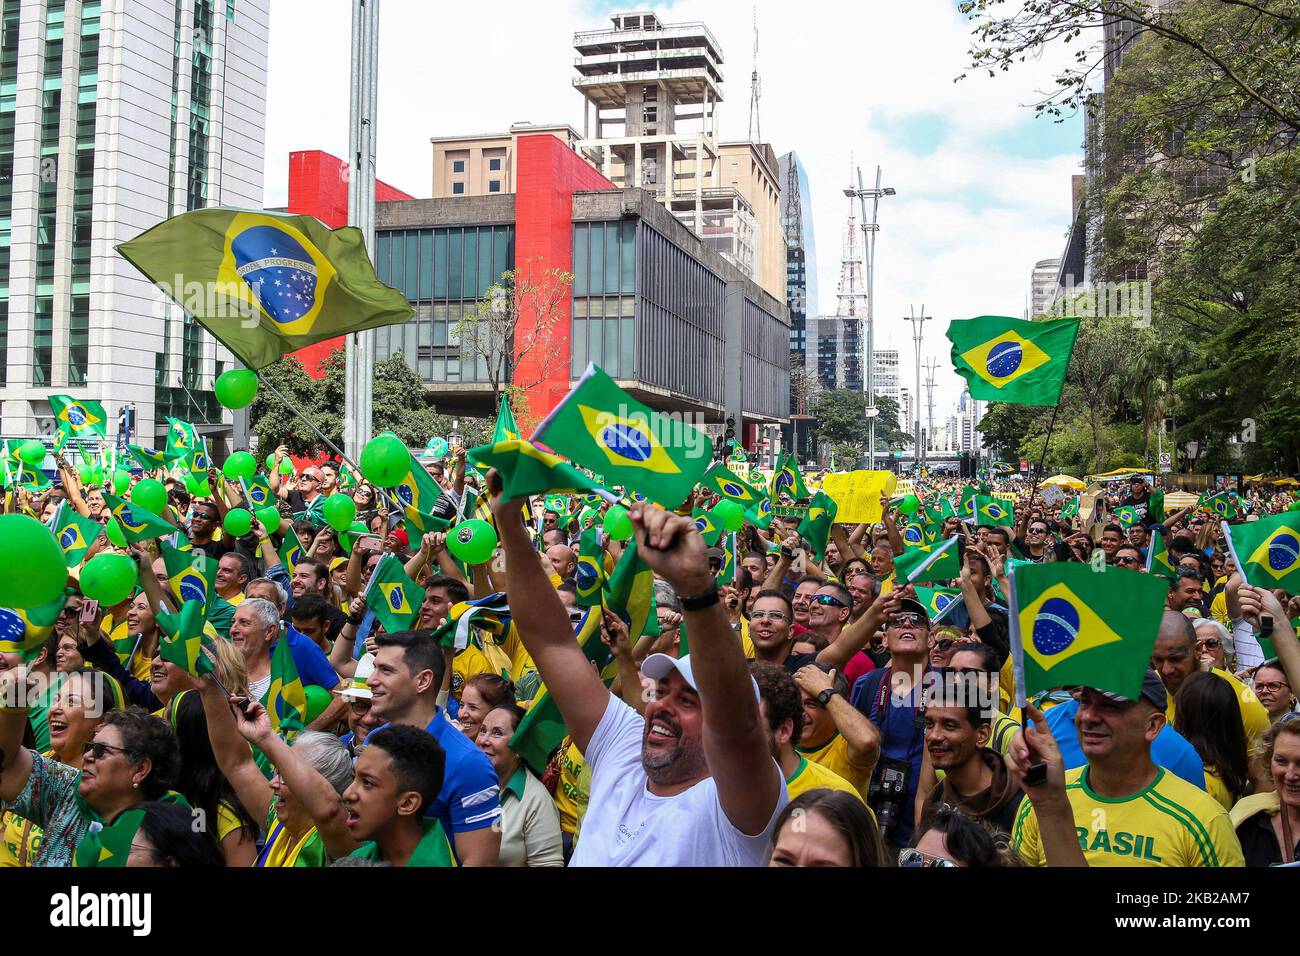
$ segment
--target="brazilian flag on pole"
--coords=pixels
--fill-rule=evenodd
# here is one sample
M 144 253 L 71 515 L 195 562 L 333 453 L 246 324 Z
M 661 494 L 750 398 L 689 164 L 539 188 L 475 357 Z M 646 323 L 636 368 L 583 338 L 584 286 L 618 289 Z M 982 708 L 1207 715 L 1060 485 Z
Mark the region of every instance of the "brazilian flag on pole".
M 952 343 L 951 357 L 955 370 L 967 381 L 972 398 L 1028 405 L 1058 405 L 1080 321 L 1077 317 L 1038 322 L 999 316 L 982 316 L 973 319 L 952 321 L 946 335 Z
M 895 573 L 899 583 L 914 584 L 950 580 L 961 575 L 961 565 L 957 547 L 960 537 L 954 536 L 939 543 L 906 548 L 903 553 L 895 558 Z
M 701 486 L 707 490 L 739 504 L 746 508 L 754 506 L 766 496 L 764 492 L 758 490 L 740 478 L 723 464 L 716 464 L 706 473 L 701 481 Z
M 281 638 L 272 652 L 270 670 L 271 684 L 262 702 L 277 733 L 291 736 L 304 729 L 306 722 L 306 694 L 293 658 L 287 638 Z
M 172 417 L 168 417 L 169 427 L 166 446 L 169 461 L 183 456 L 178 453 L 201 447 L 201 439 L 196 427 L 192 424 Z
M 160 550 L 167 575 L 170 589 L 182 606 L 192 601 L 197 603 L 205 616 L 210 613 L 216 598 L 216 580 L 219 563 L 201 550 L 182 550 L 160 543 Z
M 79 565 L 90 547 L 103 531 L 103 526 L 94 520 L 80 515 L 68 503 L 62 502 L 55 520 L 54 533 L 64 554 L 66 563 L 69 568 Z
M 1222 520 L 1233 520 L 1240 516 L 1236 500 L 1227 492 L 1220 492 L 1212 495 L 1202 494 L 1198 500 L 1197 507 L 1206 509 L 1211 511 Z
M 1064 521 L 1077 515 L 1079 510 L 1079 498 L 1075 496 L 1066 501 L 1061 509 L 1060 518 Z
M 839 506 L 823 492 L 819 491 L 811 500 L 807 511 L 796 531 L 804 541 L 808 543 L 813 553 L 814 560 L 820 562 L 824 557 L 831 532 Z
M 1012 510 L 1010 505 L 1005 501 L 994 497 L 979 495 L 974 500 L 974 523 L 978 525 L 986 525 L 1011 527 L 1013 523 Z
M 61 593 L 52 601 L 44 605 L 28 609 L 0 607 L 0 653 L 18 654 L 25 663 L 35 657 L 51 634 L 66 601 L 66 595 Z
M 1120 526 L 1126 530 L 1136 524 L 1140 521 L 1140 516 L 1137 510 L 1134 506 L 1120 506 L 1114 511 L 1114 516 Z
M 764 497 L 745 511 L 745 518 L 761 530 L 767 530 L 770 526 L 774 516 L 771 499 Z
M 1162 575 L 1168 578 L 1174 578 L 1178 575 L 1171 561 L 1164 539 L 1164 533 L 1160 530 L 1154 530 L 1148 547 L 1146 570 L 1150 574 Z
M 198 600 L 187 600 L 182 605 L 180 611 L 173 613 L 161 611 L 156 616 L 158 624 L 164 635 L 159 644 L 159 657 L 183 669 L 192 676 L 199 676 L 212 671 L 211 660 L 201 652 L 206 642 L 204 633 L 206 622 L 204 603 Z
M 436 501 L 442 493 L 441 489 L 419 461 L 408 452 L 410 466 L 407 474 L 390 492 L 402 509 L 406 520 L 420 535 L 442 529 L 434 526 L 432 513 Z
M 786 494 L 792 499 L 796 500 L 810 497 L 811 493 L 806 486 L 801 475 L 794 452 L 790 452 L 783 456 L 780 464 L 773 474 L 769 489 L 769 495 L 774 503 L 778 501 L 779 495 Z
M 692 516 L 696 528 L 700 533 L 707 547 L 715 547 L 724 530 L 719 526 L 710 512 L 705 509 L 697 507 L 692 510 Z
M 703 432 L 676 419 L 656 412 L 631 397 L 598 367 L 590 363 L 581 378 L 551 414 L 539 425 L 532 439 L 577 463 L 601 474 L 611 484 L 635 490 L 667 508 L 676 508 L 687 498 L 711 464 L 712 444 Z
M 301 562 L 306 555 L 306 551 L 292 527 L 290 527 L 284 535 L 281 544 L 277 550 L 277 554 L 282 564 L 288 573 L 292 575 L 297 563 Z
M 957 510 L 957 513 L 965 520 L 973 518 L 974 516 L 975 499 L 979 496 L 979 490 L 973 486 L 967 485 L 962 489 Z
M 172 461 L 181 456 L 179 451 L 166 451 L 135 445 L 127 445 L 128 450 L 144 471 L 152 471 L 166 468 Z
M 602 593 L 606 580 L 603 550 L 600 543 L 600 530 L 594 527 L 582 530 L 579 541 L 579 555 L 575 573 L 575 580 L 578 605 L 582 607 L 600 606 Z
M 1223 527 L 1234 561 L 1252 586 L 1267 589 L 1282 589 L 1291 594 L 1300 593 L 1300 512 L 1285 512 L 1279 515 L 1252 522 L 1234 525 L 1224 523 Z
M 737 566 L 737 560 L 738 536 L 736 532 L 725 534 L 722 540 L 722 545 L 724 553 L 723 564 L 718 573 L 716 578 L 717 584 L 732 584 L 735 579 L 735 570 Z
M 59 429 L 72 436 L 81 436 L 87 434 L 95 434 L 105 437 L 107 415 L 101 403 L 89 400 L 78 400 L 65 395 L 49 395 L 48 399 Z
M 103 496 L 110 509 L 111 514 L 120 522 L 126 540 L 130 543 L 136 543 L 176 532 L 175 526 L 147 510 L 105 492 Z
M 953 610 L 962 603 L 962 592 L 957 589 L 941 587 L 928 587 L 916 586 L 914 590 L 918 601 L 927 608 L 931 626 L 938 624 Z
M 526 498 L 532 495 L 554 492 L 572 493 L 581 492 L 593 493 L 610 502 L 617 502 L 618 496 L 606 490 L 569 462 L 556 455 L 544 452 L 528 441 L 513 438 L 468 450 L 467 456 L 485 471 L 489 468 L 496 468 L 502 479 L 503 497 L 507 499 Z
M 366 603 L 386 632 L 392 633 L 409 629 L 417 620 L 420 607 L 426 592 L 407 576 L 400 559 L 390 553 L 384 555 L 372 572 L 364 594 Z
M 503 394 L 498 409 L 497 417 L 493 437 L 493 445 L 500 442 L 521 439 L 521 434 L 508 400 Z
M 627 624 L 629 641 L 634 642 L 644 635 L 659 635 L 653 590 L 654 577 L 650 567 L 639 556 L 635 542 L 628 542 L 621 558 L 610 575 L 605 595 L 605 605 Z
M 1100 574 L 1089 565 L 1073 562 L 1054 562 L 1042 564 L 1017 563 L 1011 567 L 1010 626 L 1018 704 L 1024 707 L 1025 697 L 1056 688 L 1081 685 L 1137 700 L 1165 607 L 1169 584 L 1161 577 L 1120 568 L 1110 568 Z
M 175 216 L 116 247 L 120 253 L 251 369 L 261 370 L 287 353 L 340 335 L 409 321 L 415 312 L 403 294 L 379 281 L 365 249 L 362 232 L 353 227 L 331 230 L 314 217 L 207 207 Z

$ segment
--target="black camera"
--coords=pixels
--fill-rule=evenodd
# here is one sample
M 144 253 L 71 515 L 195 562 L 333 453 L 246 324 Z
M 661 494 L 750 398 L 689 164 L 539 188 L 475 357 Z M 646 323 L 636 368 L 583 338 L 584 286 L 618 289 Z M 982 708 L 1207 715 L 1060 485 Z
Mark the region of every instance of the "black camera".
M 882 839 L 888 840 L 889 836 L 907 797 L 910 766 L 907 762 L 889 758 L 882 758 L 870 783 L 868 794 L 868 802 L 876 814 Z

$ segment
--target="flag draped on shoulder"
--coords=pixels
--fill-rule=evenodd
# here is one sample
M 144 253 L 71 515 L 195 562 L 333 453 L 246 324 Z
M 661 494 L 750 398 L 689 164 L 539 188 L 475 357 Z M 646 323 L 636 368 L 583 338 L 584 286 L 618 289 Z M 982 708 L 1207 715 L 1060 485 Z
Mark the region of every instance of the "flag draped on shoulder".
M 48 398 L 58 429 L 71 436 L 80 436 L 88 434 L 95 434 L 102 437 L 106 435 L 106 425 L 107 413 L 100 402 L 83 399 L 79 400 L 65 395 L 50 395 Z
M 511 624 L 511 613 L 505 592 L 496 592 L 483 598 L 457 603 L 450 608 L 446 620 L 431 635 L 444 647 L 451 646 L 458 650 L 464 649 L 472 641 L 477 645 L 481 644 L 480 635 L 485 634 L 497 645 L 505 641 Z
M 952 343 L 951 357 L 955 369 L 967 382 L 973 399 L 1032 405 L 1058 405 L 1080 322 L 1076 317 L 1044 321 L 1031 321 L 999 316 L 982 316 L 973 319 L 952 321 L 946 335 Z
M 638 491 L 665 507 L 674 509 L 685 500 L 710 466 L 713 444 L 703 432 L 677 419 L 654 411 L 628 394 L 598 367 L 590 363 L 581 378 L 537 429 L 532 439 L 575 462 L 603 475 L 609 483 Z
M 331 230 L 314 217 L 207 207 L 172 217 L 116 248 L 125 258 L 253 370 L 263 369 L 287 353 L 340 335 L 409 321 L 415 312 L 403 294 L 379 281 L 365 248 L 362 232 L 352 226 Z
M 1282 589 L 1291 594 L 1300 593 L 1300 512 L 1285 512 L 1279 515 L 1254 522 L 1232 525 L 1224 523 L 1223 528 L 1234 559 L 1249 584 L 1264 589 Z
M 1137 700 L 1165 608 L 1168 586 L 1161 577 L 1120 568 L 1097 572 L 1089 565 L 1069 561 L 1040 564 L 1016 563 L 1009 569 L 1012 586 L 1010 624 L 1017 693 L 1029 696 L 1054 688 L 1082 685 Z

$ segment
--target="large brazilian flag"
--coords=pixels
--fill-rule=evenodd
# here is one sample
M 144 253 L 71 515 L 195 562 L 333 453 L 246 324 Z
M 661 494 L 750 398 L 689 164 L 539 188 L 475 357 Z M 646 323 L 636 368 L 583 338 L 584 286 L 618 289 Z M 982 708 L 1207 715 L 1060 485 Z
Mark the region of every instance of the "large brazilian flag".
M 951 357 L 955 370 L 966 379 L 972 398 L 1028 405 L 1058 405 L 1080 320 L 1069 318 L 1038 322 L 999 316 L 983 316 L 972 319 L 952 321 L 946 335 L 952 343 Z
M 121 254 L 252 369 L 263 369 L 285 353 L 347 333 L 407 322 L 414 311 L 402 294 L 379 281 L 365 249 L 362 233 L 354 227 L 331 230 L 314 218 L 212 207 L 176 215 L 116 248 Z
M 1285 512 L 1279 515 L 1243 524 L 1224 524 L 1223 528 L 1235 562 L 1252 586 L 1271 590 L 1281 588 L 1292 594 L 1300 593 L 1300 513 Z
M 1017 693 L 1030 696 L 1049 689 L 1081 685 L 1137 700 L 1165 607 L 1169 583 L 1162 577 L 1116 567 L 1098 573 L 1091 565 L 1069 562 L 1034 564 L 1015 562 L 1010 571 L 1012 588 L 1010 624 Z

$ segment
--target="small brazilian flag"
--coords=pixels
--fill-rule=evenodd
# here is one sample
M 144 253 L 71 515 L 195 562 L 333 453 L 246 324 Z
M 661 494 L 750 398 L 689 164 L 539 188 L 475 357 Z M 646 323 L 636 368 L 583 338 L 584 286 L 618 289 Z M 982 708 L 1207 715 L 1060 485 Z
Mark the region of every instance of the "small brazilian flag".
M 965 485 L 962 489 L 957 510 L 957 513 L 964 519 L 969 519 L 974 517 L 975 500 L 980 494 L 978 489 L 969 485 Z
M 629 541 L 622 556 L 610 575 L 605 595 L 605 605 L 627 624 L 629 641 L 634 642 L 644 635 L 659 635 L 659 629 L 653 590 L 654 576 L 652 571 L 640 556 L 634 541 Z
M 741 479 L 723 464 L 716 464 L 704 476 L 700 485 L 709 491 L 731 500 L 747 508 L 753 506 L 767 496 Z
M 402 509 L 406 522 L 416 530 L 419 535 L 439 530 L 431 519 L 435 503 L 443 491 L 418 460 L 408 452 L 409 464 L 408 474 L 389 492 Z
M 171 417 L 167 417 L 169 425 L 166 447 L 169 457 L 181 457 L 172 453 L 184 451 L 201 446 L 202 442 L 197 429 L 193 424 Z
M 128 450 L 144 471 L 151 471 L 166 468 L 172 461 L 181 456 L 179 450 L 167 451 L 136 445 L 128 445 Z
M 386 553 L 372 572 L 365 593 L 365 602 L 387 633 L 409 630 L 418 618 L 420 606 L 426 593 L 405 572 L 401 560 L 391 553 Z
M 498 409 L 496 423 L 493 435 L 492 444 L 496 444 L 503 441 L 517 440 L 522 437 L 508 400 L 503 394 Z
M 606 579 L 604 561 L 605 554 L 601 546 L 599 530 L 593 526 L 582 530 L 579 541 L 579 555 L 575 573 L 578 606 L 589 607 L 600 605 L 602 592 Z
M 102 437 L 106 435 L 106 423 L 107 415 L 101 403 L 88 400 L 77 400 L 65 395 L 50 395 L 48 399 L 50 403 L 52 412 L 59 428 L 71 435 L 96 434 Z
M 896 576 L 899 582 L 914 584 L 950 580 L 959 576 L 961 572 L 961 564 L 958 553 L 959 536 L 954 536 L 936 544 L 906 548 L 903 554 L 895 557 L 894 562 Z
M 288 639 L 281 638 L 272 651 L 270 671 L 271 683 L 262 702 L 277 733 L 292 736 L 306 727 L 306 694 L 293 659 Z
M 980 525 L 1002 526 L 1011 527 L 1013 523 L 1011 507 L 1004 501 L 993 497 L 980 495 L 974 498 L 975 524 Z
M 1079 511 L 1079 498 L 1075 496 L 1066 501 L 1061 510 L 1060 517 L 1062 521 L 1067 520 L 1077 515 Z
M 556 455 L 544 452 L 527 440 L 514 439 L 477 447 L 468 451 L 466 455 L 482 469 L 495 468 L 501 476 L 503 499 L 515 499 L 548 492 L 589 492 L 615 503 L 617 496 L 601 487 L 572 464 Z
M 113 516 L 120 522 L 126 540 L 130 543 L 136 543 L 157 538 L 176 531 L 175 526 L 158 516 L 139 506 L 104 492 L 103 497 Z
M 1157 489 L 1152 489 L 1149 495 L 1147 513 L 1148 523 L 1162 524 L 1166 518 L 1165 509 L 1165 494 L 1163 490 Z
M 291 351 L 348 333 L 407 322 L 415 312 L 402 294 L 379 281 L 364 246 L 363 233 L 354 227 L 331 230 L 314 217 L 207 207 L 177 215 L 116 247 L 120 253 L 249 367 L 258 371 Z M 206 296 L 190 296 L 190 288 L 210 290 Z
M 1163 531 L 1154 529 L 1148 548 L 1146 569 L 1148 573 L 1173 578 L 1177 577 L 1177 572 L 1171 561 L 1165 544 Z
M 717 584 L 732 584 L 735 579 L 735 570 L 738 564 L 737 559 L 738 536 L 736 532 L 732 532 L 723 536 L 722 543 L 724 553 L 723 564 L 717 575 Z M 762 583 L 755 581 L 756 586 Z
M 599 472 L 611 483 L 639 491 L 666 508 L 676 508 L 687 498 L 711 464 L 712 445 L 705 433 L 670 416 L 659 414 L 630 396 L 596 365 L 590 363 L 583 375 L 551 414 L 538 427 L 532 438 L 575 462 Z
M 546 494 L 544 500 L 544 510 L 552 512 L 561 517 L 567 518 L 569 514 L 568 501 L 568 496 L 561 494 Z
M 87 551 L 105 528 L 97 522 L 78 513 L 64 501 L 60 506 L 55 522 L 54 533 L 64 554 L 66 563 L 69 568 L 75 567 L 81 563 Z
M 1300 513 L 1285 512 L 1279 515 L 1252 522 L 1226 526 L 1225 530 L 1234 561 L 1252 586 L 1267 589 L 1282 589 L 1291 594 L 1300 593 Z
M 917 546 L 928 543 L 926 533 L 924 527 L 919 524 L 908 524 L 901 529 L 901 536 L 905 545 L 910 547 Z
M 295 531 L 290 527 L 284 535 L 280 547 L 276 550 L 282 564 L 291 576 L 296 566 L 306 556 L 306 552 Z
M 745 511 L 745 516 L 747 520 L 760 530 L 766 530 L 770 527 L 774 514 L 771 500 L 765 497 Z
M 703 537 L 706 547 L 712 547 L 716 545 L 723 531 L 714 519 L 710 512 L 702 508 L 697 507 L 692 510 L 692 516 L 696 529 Z
M 173 613 L 161 611 L 156 615 L 157 622 L 164 635 L 159 644 L 159 656 L 195 677 L 212 672 L 212 659 L 201 652 L 207 642 L 204 635 L 206 620 L 204 604 L 198 600 L 185 600 L 179 612 Z
M 186 469 L 199 482 L 206 480 L 211 463 L 204 446 L 202 444 L 185 450 L 179 458 L 180 465 Z
M 251 478 L 246 480 L 245 484 L 246 496 L 253 509 L 259 509 L 274 504 L 274 495 L 271 490 L 268 478 L 260 474 L 256 474 Z M 341 477 L 344 472 L 340 471 L 340 488 L 341 486 Z M 269 532 L 276 529 L 268 529 Z
M 210 613 L 216 598 L 216 579 L 219 563 L 201 550 L 183 550 L 160 543 L 160 550 L 168 578 L 170 590 L 182 606 L 192 601 L 197 603 L 205 616 Z
M 1138 699 L 1166 603 L 1168 584 L 1160 577 L 1116 567 L 1098 573 L 1090 565 L 1073 562 L 1053 562 L 1042 564 L 1015 564 L 1010 570 L 1012 588 L 1010 624 L 1018 704 L 1024 705 L 1025 697 L 1055 688 L 1082 685 L 1134 700 Z
M 813 497 L 803 518 L 797 528 L 797 532 L 803 540 L 809 544 L 815 560 L 819 562 L 824 558 L 838 508 L 837 504 L 823 492 L 819 491 Z
M 774 472 L 770 482 L 769 491 L 769 497 L 776 503 L 779 499 L 779 495 L 784 494 L 795 500 L 811 497 L 811 493 L 806 486 L 801 475 L 795 454 L 791 452 L 784 455 L 779 466 Z
M 32 608 L 0 608 L 0 653 L 18 654 L 25 662 L 34 658 L 49 637 L 66 602 L 66 595 L 61 593 L 52 602 Z
M 1197 503 L 1197 508 L 1204 508 L 1212 512 L 1222 520 L 1229 521 L 1239 517 L 1239 511 L 1236 500 L 1227 492 L 1221 492 L 1211 495 L 1202 494 Z
M 951 357 L 955 370 L 967 381 L 972 398 L 1028 405 L 1058 405 L 1080 321 L 1077 317 L 1038 322 L 999 316 L 982 316 L 973 319 L 952 321 L 946 335 L 952 343 Z
M 957 589 L 941 587 L 928 587 L 916 586 L 914 590 L 918 601 L 926 607 L 928 613 L 931 627 L 937 624 L 962 602 L 962 592 Z
M 1119 506 L 1114 513 L 1114 517 L 1121 527 L 1127 529 L 1140 522 L 1140 517 L 1138 511 L 1134 506 Z

